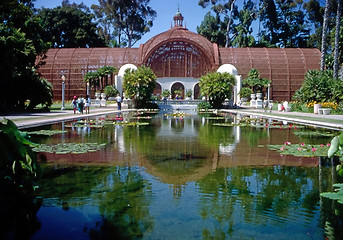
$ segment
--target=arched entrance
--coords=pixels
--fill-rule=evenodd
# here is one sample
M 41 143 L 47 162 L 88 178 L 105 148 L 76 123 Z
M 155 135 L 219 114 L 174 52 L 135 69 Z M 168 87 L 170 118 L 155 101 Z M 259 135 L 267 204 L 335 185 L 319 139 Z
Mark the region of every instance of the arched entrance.
M 188 42 L 182 41 L 171 41 L 157 47 L 147 59 L 145 64 L 153 70 L 157 77 L 190 77 L 197 78 L 211 71 L 212 67 L 210 60 L 206 54 L 198 47 L 194 44 Z
M 200 97 L 200 90 L 199 83 L 197 83 L 194 87 L 194 91 L 192 92 L 194 92 L 193 97 L 194 95 L 194 99 L 199 99 Z
M 160 84 L 158 83 L 156 83 L 155 86 L 155 88 L 153 92 L 153 95 L 158 97 L 159 99 L 160 97 L 162 92 L 162 88 Z
M 183 99 L 184 99 L 184 93 L 185 89 L 183 84 L 179 82 L 177 82 L 173 84 L 171 88 L 172 99 L 175 99 L 177 95 Z M 180 91 L 179 93 L 174 91 Z

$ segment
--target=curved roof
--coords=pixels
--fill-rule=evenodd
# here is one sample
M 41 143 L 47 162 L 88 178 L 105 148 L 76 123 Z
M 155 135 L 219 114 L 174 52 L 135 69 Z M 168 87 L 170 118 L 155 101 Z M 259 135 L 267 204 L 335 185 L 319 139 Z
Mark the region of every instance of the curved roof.
M 238 71 L 237 71 L 236 67 L 231 64 L 225 64 L 221 65 L 218 69 L 217 72 L 222 73 L 229 73 L 235 76 L 238 75 Z
M 312 48 L 219 48 L 220 60 L 221 64 L 233 64 L 237 69 L 239 74 L 242 75 L 242 79 L 247 78 L 248 72 L 253 68 L 257 69 L 260 73 L 262 78 L 266 78 L 272 81 L 273 95 L 274 100 L 291 100 L 291 96 L 295 93 L 296 90 L 300 88 L 305 75 L 308 70 L 320 69 L 320 57 L 321 53 L 320 50 Z
M 214 44 L 204 37 L 196 33 L 192 32 L 187 29 L 183 27 L 174 27 L 166 31 L 155 36 L 148 40 L 145 44 L 141 44 L 140 49 L 141 62 L 144 63 L 154 51 L 160 46 L 168 42 L 179 41 L 187 42 L 193 44 L 203 51 L 212 63 L 213 65 L 216 61 L 215 57 Z

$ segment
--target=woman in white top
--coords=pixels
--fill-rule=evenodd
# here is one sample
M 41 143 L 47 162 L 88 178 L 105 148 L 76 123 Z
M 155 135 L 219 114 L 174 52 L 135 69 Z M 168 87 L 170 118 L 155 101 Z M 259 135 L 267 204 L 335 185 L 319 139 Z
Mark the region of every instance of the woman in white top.
M 87 114 L 89 114 L 90 102 L 91 101 L 89 97 L 89 95 L 86 95 L 85 101 L 85 105 L 84 105 L 86 113 Z

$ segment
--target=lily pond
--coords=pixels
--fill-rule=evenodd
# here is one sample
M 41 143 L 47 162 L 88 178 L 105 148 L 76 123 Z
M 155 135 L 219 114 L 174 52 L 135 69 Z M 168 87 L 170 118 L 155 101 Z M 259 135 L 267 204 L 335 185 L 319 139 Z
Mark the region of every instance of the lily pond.
M 326 157 L 330 141 L 338 132 L 334 130 L 317 128 L 238 115 L 189 112 L 181 113 L 144 111 L 146 112 L 124 112 L 120 115 L 109 115 L 56 124 L 27 130 L 33 142 L 39 143 L 36 150 L 42 174 L 38 182 L 38 196 L 44 200 L 36 216 L 41 225 L 30 239 L 229 239 L 343 239 L 343 207 L 337 201 L 322 197 L 320 193 L 333 191 L 333 183 L 343 182 L 343 178 L 337 175 L 334 161 Z

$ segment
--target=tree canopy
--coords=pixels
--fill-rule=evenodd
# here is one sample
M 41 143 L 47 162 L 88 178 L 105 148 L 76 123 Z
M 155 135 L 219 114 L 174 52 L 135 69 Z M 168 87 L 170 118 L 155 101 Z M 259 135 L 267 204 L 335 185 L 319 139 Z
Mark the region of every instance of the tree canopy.
M 136 107 L 144 107 L 151 98 L 153 92 L 156 84 L 156 76 L 153 72 L 149 67 L 141 66 L 137 70 L 127 69 L 125 73 L 124 78 L 123 86 L 125 90 L 125 95 L 134 101 Z
M 32 7 L 32 0 L 9 0 L 0 2 L 0 50 L 2 54 L 0 60 L 1 87 L 0 90 L 0 107 L 2 110 L 11 109 L 20 109 L 33 108 L 40 103 L 46 106 L 51 106 L 52 100 L 51 85 L 43 79 L 40 78 L 36 71 L 36 69 L 41 62 L 36 62 L 36 56 L 42 56 L 49 46 L 41 39 L 43 31 L 38 20 L 33 14 Z
M 320 48 L 321 28 L 323 21 L 324 6 L 317 0 L 288 0 L 284 1 L 272 0 L 263 0 L 257 1 L 245 0 L 240 5 L 237 1 L 213 0 L 199 0 L 198 4 L 202 7 L 211 6 L 211 13 L 215 13 L 215 17 L 210 18 L 211 14 L 206 14 L 203 21 L 197 29 L 198 33 L 203 35 L 210 40 L 216 38 L 219 28 L 225 35 L 229 35 L 229 46 L 238 47 L 258 46 L 267 47 L 316 47 Z M 219 40 L 218 45 L 222 46 L 223 39 Z M 332 11 L 337 7 L 337 4 L 333 4 Z M 332 29 L 333 21 L 331 21 L 329 29 Z M 230 31 L 225 33 L 225 29 Z
M 235 85 L 236 81 L 234 76 L 228 73 L 224 73 L 214 72 L 215 73 L 210 73 L 201 77 L 199 83 L 202 95 L 207 96 L 209 101 L 214 108 L 220 108 L 222 104 L 226 98 L 230 99 L 233 87 Z
M 51 47 L 56 48 L 67 47 L 65 48 L 88 47 L 102 47 L 106 46 L 105 41 L 97 33 L 97 28 L 96 23 L 93 22 L 94 18 L 94 15 L 90 13 L 89 8 L 83 4 L 70 4 L 68 0 L 64 0 L 61 6 L 52 9 L 46 8 L 39 9 L 37 13 L 37 19 L 39 17 L 40 23 L 44 30 L 42 37 L 42 41 L 51 43 Z
M 99 32 L 104 39 L 106 39 L 107 43 L 120 47 L 132 47 L 143 35 L 149 31 L 153 24 L 153 21 L 156 16 L 156 12 L 149 5 L 150 0 L 133 0 L 129 1 L 125 0 L 99 0 L 99 5 L 92 4 L 92 8 L 96 15 L 98 23 Z

